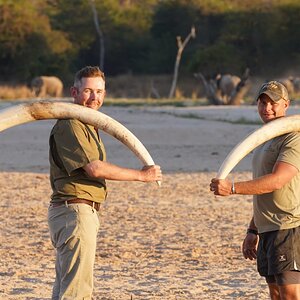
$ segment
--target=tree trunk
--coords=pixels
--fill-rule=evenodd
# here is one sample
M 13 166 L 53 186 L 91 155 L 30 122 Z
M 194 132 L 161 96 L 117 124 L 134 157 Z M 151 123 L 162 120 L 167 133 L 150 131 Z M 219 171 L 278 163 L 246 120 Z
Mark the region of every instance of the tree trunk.
M 200 78 L 204 86 L 204 90 L 207 98 L 210 104 L 215 105 L 222 105 L 224 104 L 222 100 L 222 99 L 217 96 L 217 89 L 214 89 L 214 88 L 211 83 L 210 83 L 207 81 L 202 73 L 198 73 L 193 75 L 197 78 Z
M 184 41 L 183 44 L 180 36 L 177 36 L 177 40 L 178 50 L 177 54 L 174 68 L 174 72 L 173 79 L 171 87 L 169 94 L 169 98 L 173 98 L 174 96 L 177 84 L 178 74 L 179 67 L 182 54 L 183 51 L 188 42 L 191 38 L 195 38 L 196 34 L 195 33 L 195 28 L 193 27 L 192 26 L 191 31 Z
M 228 103 L 230 105 L 240 105 L 242 100 L 247 92 L 248 92 L 249 88 L 248 80 L 249 76 L 249 70 L 247 67 L 242 77 L 240 82 L 238 84 L 233 95 Z
M 99 66 L 102 72 L 103 71 L 104 73 L 104 58 L 105 52 L 104 41 L 104 37 L 101 28 L 100 28 L 98 16 L 94 1 L 95 0 L 90 0 L 91 7 L 93 12 L 93 18 L 95 26 L 99 39 L 100 48 L 99 59 Z

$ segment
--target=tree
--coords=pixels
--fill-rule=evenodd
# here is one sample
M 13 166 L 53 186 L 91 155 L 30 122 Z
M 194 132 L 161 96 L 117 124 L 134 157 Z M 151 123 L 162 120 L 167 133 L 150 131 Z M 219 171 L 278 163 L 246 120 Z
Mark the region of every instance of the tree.
M 174 61 L 177 55 L 176 46 L 176 39 L 173 37 L 180 36 L 186 36 L 186 32 L 190 32 L 192 23 L 197 29 L 199 22 L 199 20 L 202 16 L 201 12 L 193 0 L 169 0 L 167 1 L 159 1 L 155 7 L 152 19 L 148 56 L 146 62 L 147 69 L 152 73 L 157 74 L 173 73 L 174 67 Z M 186 51 L 183 61 L 188 61 L 192 52 L 193 52 L 197 43 L 193 43 Z M 184 64 L 181 69 L 181 73 L 187 70 Z M 198 30 L 197 32 L 197 38 L 198 36 Z
M 169 98 L 173 98 L 175 93 L 175 90 L 177 85 L 178 73 L 181 57 L 184 49 L 187 44 L 191 38 L 195 38 L 196 36 L 195 27 L 192 27 L 190 32 L 185 39 L 183 43 L 182 40 L 180 36 L 177 36 L 177 42 L 178 50 L 177 54 L 174 68 L 174 72 L 173 79 L 171 87 L 169 94 Z
M 104 42 L 104 37 L 99 23 L 97 11 L 95 5 L 94 0 L 90 0 L 90 3 L 92 8 L 93 14 L 93 18 L 96 30 L 99 38 L 100 50 L 99 61 L 99 65 L 101 70 L 104 71 L 104 55 L 105 51 Z
M 56 62 L 52 66 L 57 66 L 54 72 L 58 72 L 61 64 L 55 65 L 63 61 L 59 59 L 71 46 L 64 33 L 60 31 L 51 29 L 49 17 L 40 10 L 39 1 L 2 1 L 0 5 L 0 70 L 2 75 L 8 79 L 17 78 L 22 80 L 26 80 L 39 72 L 46 71 L 47 64 L 55 60 Z

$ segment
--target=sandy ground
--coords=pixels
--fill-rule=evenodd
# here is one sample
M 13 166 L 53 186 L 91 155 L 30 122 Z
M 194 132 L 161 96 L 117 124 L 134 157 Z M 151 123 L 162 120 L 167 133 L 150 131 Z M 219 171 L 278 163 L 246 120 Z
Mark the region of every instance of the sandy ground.
M 219 166 L 233 146 L 259 126 L 255 107 L 244 107 L 215 107 L 181 108 L 163 107 L 149 108 L 129 108 L 106 107 L 103 111 L 118 120 L 135 133 L 148 149 L 156 163 L 161 165 L 165 173 L 163 184 L 159 189 L 156 184 L 108 182 L 109 195 L 101 210 L 101 222 L 95 268 L 95 284 L 94 299 L 114 299 L 118 300 L 145 299 L 268 299 L 268 291 L 263 279 L 257 276 L 255 262 L 245 261 L 239 249 L 252 211 L 251 196 L 233 196 L 226 198 L 215 197 L 209 191 L 208 186 L 211 178 L 215 176 Z M 40 121 L 8 129 L 1 133 L 0 152 L 0 299 L 50 299 L 54 272 L 54 251 L 50 243 L 46 218 L 50 192 L 48 177 L 48 137 L 53 121 Z M 140 168 L 141 164 L 124 146 L 107 135 L 103 135 L 110 161 L 125 166 Z M 229 176 L 237 180 L 251 178 L 251 153 Z M 291 109 L 291 113 L 300 113 L 296 106 Z

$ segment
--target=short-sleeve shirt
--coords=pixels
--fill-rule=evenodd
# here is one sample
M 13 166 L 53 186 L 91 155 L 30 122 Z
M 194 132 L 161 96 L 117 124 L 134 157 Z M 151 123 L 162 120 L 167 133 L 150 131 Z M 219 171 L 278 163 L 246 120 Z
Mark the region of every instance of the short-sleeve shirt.
M 106 154 L 104 146 L 94 127 L 83 123 L 78 120 L 72 119 L 65 120 L 58 120 L 54 126 L 51 132 L 49 141 L 50 181 L 53 192 L 51 198 L 53 202 L 59 202 L 76 198 L 81 198 L 101 203 L 106 198 L 106 183 L 104 179 L 91 177 L 84 171 L 83 167 L 89 163 L 97 160 L 106 161 Z
M 289 182 L 280 189 L 272 192 L 260 195 L 254 195 L 253 201 L 254 215 L 254 221 L 260 233 L 284 229 L 294 228 L 300 226 L 300 172 Z M 300 171 L 300 133 L 296 132 L 292 132 L 275 138 L 263 144 L 255 150 L 253 158 L 253 177 L 256 178 L 271 173 L 276 162 L 284 162 L 294 166 Z

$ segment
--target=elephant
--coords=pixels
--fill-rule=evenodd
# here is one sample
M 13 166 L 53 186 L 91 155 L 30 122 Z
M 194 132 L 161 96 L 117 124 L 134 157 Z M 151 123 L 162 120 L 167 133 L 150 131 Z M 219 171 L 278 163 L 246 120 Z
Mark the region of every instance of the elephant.
M 204 86 L 206 96 L 210 103 L 214 105 L 240 105 L 241 101 L 247 92 L 250 86 L 248 81 L 250 73 L 249 68 L 246 68 L 241 78 L 235 75 L 225 74 L 219 74 L 210 79 L 206 79 L 202 73 L 194 73 L 195 78 L 200 78 Z
M 219 90 L 221 95 L 220 95 L 225 104 L 229 103 L 229 102 L 233 95 L 233 93 L 240 82 L 241 80 L 241 78 L 237 76 L 229 74 L 218 74 L 215 79 L 214 82 L 216 83 L 217 89 L 218 90 Z
M 55 97 L 61 97 L 63 93 L 63 84 L 61 80 L 57 77 L 53 76 L 40 76 L 33 78 L 31 82 L 31 90 L 36 97 L 44 97 L 48 96 Z

